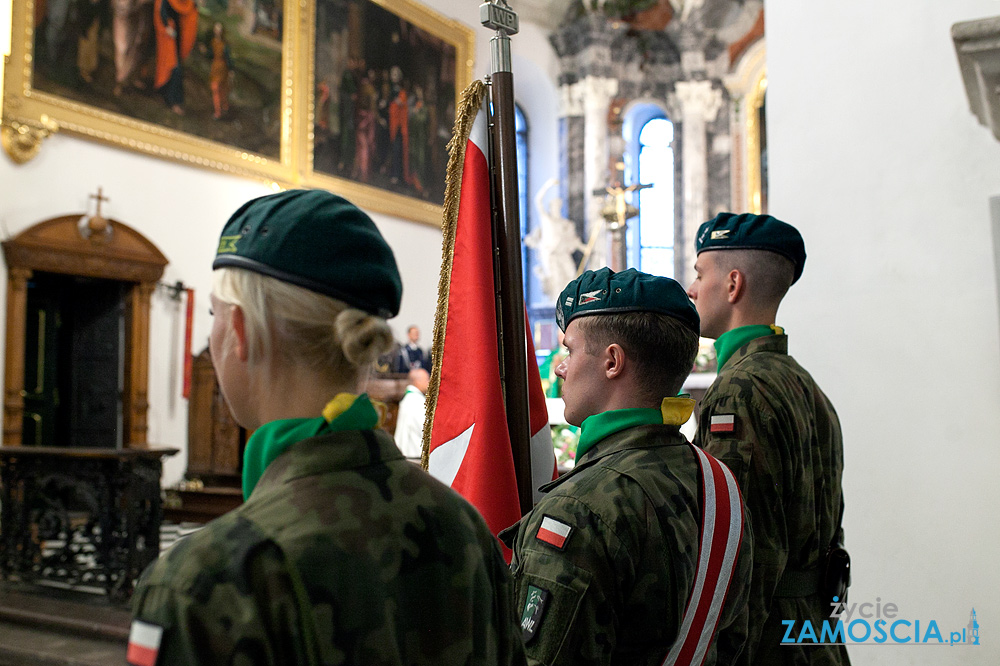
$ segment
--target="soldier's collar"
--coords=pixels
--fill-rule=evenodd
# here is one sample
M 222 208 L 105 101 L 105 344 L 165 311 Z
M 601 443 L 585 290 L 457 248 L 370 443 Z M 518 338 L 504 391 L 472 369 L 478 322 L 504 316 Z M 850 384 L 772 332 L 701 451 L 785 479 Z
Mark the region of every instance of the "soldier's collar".
M 386 409 L 382 403 L 371 401 L 367 394 L 358 395 L 346 393 L 340 393 L 324 407 L 321 417 L 286 419 L 272 421 L 257 428 L 246 444 L 242 480 L 244 499 L 248 499 L 268 466 L 291 446 L 305 439 L 332 432 L 375 428 L 382 423 Z
M 784 335 L 784 329 L 775 325 L 749 325 L 735 328 L 721 334 L 714 344 L 717 354 L 717 366 L 720 371 L 736 351 L 753 340 L 762 337 L 773 335 Z
M 662 399 L 660 409 L 646 408 L 638 408 L 613 410 L 590 416 L 583 421 L 575 460 L 580 461 L 584 454 L 600 441 L 617 432 L 637 426 L 660 424 L 680 426 L 688 420 L 695 406 L 695 401 L 688 397 L 672 397 Z

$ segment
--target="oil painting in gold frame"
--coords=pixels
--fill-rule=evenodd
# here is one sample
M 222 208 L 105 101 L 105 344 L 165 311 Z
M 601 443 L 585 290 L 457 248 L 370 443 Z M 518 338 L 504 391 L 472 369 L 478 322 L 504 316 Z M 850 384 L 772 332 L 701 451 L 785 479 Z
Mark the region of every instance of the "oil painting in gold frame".
M 441 220 L 447 157 L 446 146 L 452 132 L 458 96 L 471 80 L 474 34 L 467 26 L 446 18 L 411 0 L 314 0 L 312 16 L 306 22 L 313 32 L 307 37 L 314 54 L 308 79 L 310 87 L 307 125 L 310 137 L 304 171 L 306 183 L 340 193 L 364 207 L 437 226 Z
M 4 146 L 15 160 L 30 158 L 40 138 L 53 131 L 82 136 L 137 151 L 239 175 L 288 183 L 297 181 L 293 118 L 294 51 L 301 49 L 300 4 L 292 0 L 20 0 L 13 4 L 11 54 L 4 78 Z

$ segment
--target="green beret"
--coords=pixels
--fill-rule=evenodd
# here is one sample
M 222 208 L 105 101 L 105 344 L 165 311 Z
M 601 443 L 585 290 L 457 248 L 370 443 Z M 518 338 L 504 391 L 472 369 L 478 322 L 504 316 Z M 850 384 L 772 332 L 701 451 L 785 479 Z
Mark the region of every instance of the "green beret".
M 674 279 L 642 273 L 633 268 L 617 273 L 606 267 L 596 271 L 588 270 L 568 284 L 561 293 L 556 304 L 556 317 L 559 327 L 564 331 L 572 320 L 581 316 L 630 312 L 653 312 L 663 314 L 676 319 L 696 334 L 700 334 L 700 318 L 694 305 L 687 296 L 683 287 Z
M 392 251 L 369 216 L 347 200 L 325 191 L 300 189 L 281 192 L 250 200 L 234 213 L 222 231 L 213 269 L 228 267 L 250 270 L 323 294 L 380 317 L 389 318 L 398 314 L 402 290 L 401 280 Z
M 793 283 L 798 280 L 802 273 L 806 257 L 804 242 L 799 232 L 792 226 L 769 215 L 721 213 L 714 218 L 701 225 L 696 238 L 696 254 L 711 250 L 725 250 L 748 249 L 769 251 L 782 255 L 794 264 L 794 274 Z

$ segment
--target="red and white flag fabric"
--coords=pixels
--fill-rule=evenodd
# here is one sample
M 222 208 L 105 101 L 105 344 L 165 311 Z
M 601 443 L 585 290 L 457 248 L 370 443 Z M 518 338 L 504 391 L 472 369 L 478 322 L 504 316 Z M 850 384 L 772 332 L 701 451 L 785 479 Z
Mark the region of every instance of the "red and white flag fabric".
M 533 500 L 536 504 L 544 494 L 537 489 L 542 485 L 557 478 L 557 472 L 555 456 L 545 398 L 531 334 L 531 327 L 526 313 L 526 338 L 528 366 L 527 378 L 528 384 L 529 416 L 531 436 L 530 446 L 531 454 L 532 486 L 535 490 Z
M 518 521 L 521 516 L 515 472 L 500 377 L 495 299 L 487 120 L 483 105 L 484 85 L 478 81 L 465 91 L 451 150 L 445 208 L 443 261 L 433 344 L 433 372 L 428 392 L 424 463 L 431 474 L 460 493 L 478 509 L 494 534 Z M 526 339 L 527 347 L 533 481 L 535 487 L 554 478 L 555 462 L 544 399 L 530 335 Z

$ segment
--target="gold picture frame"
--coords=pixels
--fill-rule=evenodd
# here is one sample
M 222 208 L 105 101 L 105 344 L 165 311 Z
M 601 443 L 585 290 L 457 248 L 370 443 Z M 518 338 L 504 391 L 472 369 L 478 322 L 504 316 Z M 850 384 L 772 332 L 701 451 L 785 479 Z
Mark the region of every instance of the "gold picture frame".
M 266 0 L 261 4 L 202 2 L 191 0 L 135 0 L 108 4 L 102 0 L 23 0 L 13 5 L 11 53 L 4 79 L 3 131 L 4 147 L 15 161 L 29 160 L 44 137 L 55 131 L 64 132 L 155 156 L 253 178 L 286 184 L 294 182 L 297 156 L 292 121 L 295 52 L 301 49 L 300 6 L 295 0 Z M 163 35 L 174 40 L 173 67 L 165 62 L 171 50 L 160 41 Z M 172 104 L 164 91 L 169 87 L 180 91 L 182 101 Z M 160 85 L 161 64 L 168 74 L 168 83 Z M 189 11 L 182 20 L 174 8 L 175 4 Z M 268 12 L 256 11 L 266 4 Z
M 309 139 L 304 151 L 303 182 L 308 185 L 336 191 L 363 207 L 439 227 L 441 223 L 447 155 L 445 147 L 451 135 L 458 98 L 471 81 L 474 52 L 474 33 L 468 26 L 442 16 L 413 0 L 315 0 L 309 7 L 307 42 L 313 47 L 305 87 L 309 92 L 305 122 Z M 361 127 L 368 122 L 368 139 Z M 402 124 L 408 123 L 406 136 Z M 393 104 L 397 112 L 393 120 Z
M 17 163 L 30 160 L 50 133 L 60 132 L 183 163 L 286 186 L 322 187 L 341 194 L 365 208 L 436 226 L 440 226 L 446 142 L 451 132 L 458 96 L 471 80 L 474 52 L 474 32 L 466 25 L 444 17 L 413 0 L 126 0 L 19 0 L 13 3 L 11 52 L 3 79 L 2 147 Z M 441 197 L 428 195 L 411 168 L 396 182 L 383 178 L 383 162 L 375 166 L 378 178 L 355 178 L 332 167 L 329 139 L 317 125 L 318 113 L 331 110 L 317 93 L 317 60 L 325 67 L 339 64 L 326 48 L 317 58 L 317 34 L 327 47 L 330 33 L 316 28 L 338 11 L 372 19 L 376 24 L 357 23 L 339 32 L 344 60 L 350 47 L 360 55 L 388 39 L 401 48 L 380 50 L 397 55 L 399 62 L 385 62 L 381 54 L 368 56 L 391 91 L 401 86 L 410 93 L 409 101 L 397 106 L 397 114 L 415 118 L 413 135 L 432 134 L 434 160 L 440 161 Z M 121 7 L 142 8 L 145 34 L 153 40 L 131 71 L 118 58 L 131 42 L 121 36 Z M 165 90 L 175 79 L 161 85 L 161 66 L 174 75 L 158 41 L 164 26 L 176 50 L 172 64 L 183 63 L 181 89 L 186 101 L 174 109 Z M 187 6 L 199 14 L 193 45 L 185 43 L 180 23 L 171 23 L 166 12 Z M 448 88 L 404 79 L 417 63 L 440 65 L 436 75 Z M 416 97 L 435 102 L 433 124 L 422 119 Z M 380 37 L 377 13 L 391 17 L 397 30 Z M 83 10 L 89 3 L 107 9 L 90 17 Z M 228 69 L 229 90 L 219 95 L 218 87 Z M 338 113 L 341 89 L 331 90 Z M 219 98 L 231 104 L 219 112 Z M 428 157 L 415 152 L 416 165 Z M 335 75 L 343 75 L 343 62 Z

